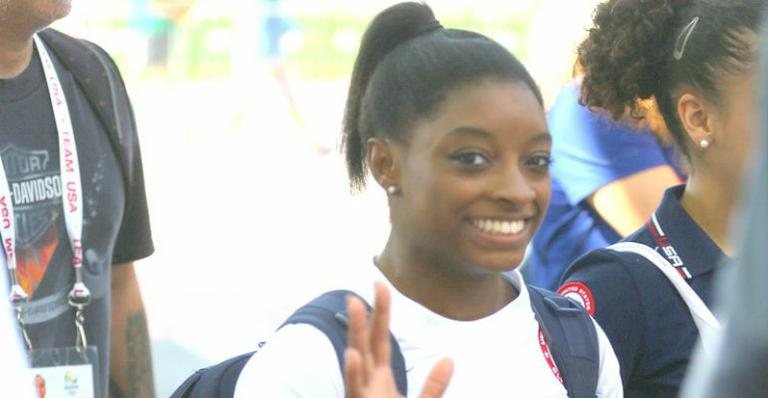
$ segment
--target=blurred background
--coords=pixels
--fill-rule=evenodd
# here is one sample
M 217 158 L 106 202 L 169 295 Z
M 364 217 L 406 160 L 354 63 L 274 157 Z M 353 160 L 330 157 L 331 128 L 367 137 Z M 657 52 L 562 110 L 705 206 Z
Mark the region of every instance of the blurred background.
M 365 193 L 351 196 L 339 147 L 341 119 L 349 76 L 362 32 L 374 14 L 397 1 L 369 0 L 119 0 L 89 2 L 75 0 L 71 15 L 54 26 L 62 31 L 97 42 L 115 58 L 122 72 L 137 115 L 156 252 L 137 265 L 152 338 L 158 396 L 167 396 L 196 369 L 257 347 L 296 307 L 367 266 L 384 243 L 388 230 L 386 200 L 383 191 L 374 185 Z M 502 2 L 487 0 L 436 0 L 428 2 L 444 26 L 476 30 L 504 44 L 528 66 L 549 102 L 571 75 L 574 48 L 588 23 L 595 0 L 521 0 Z

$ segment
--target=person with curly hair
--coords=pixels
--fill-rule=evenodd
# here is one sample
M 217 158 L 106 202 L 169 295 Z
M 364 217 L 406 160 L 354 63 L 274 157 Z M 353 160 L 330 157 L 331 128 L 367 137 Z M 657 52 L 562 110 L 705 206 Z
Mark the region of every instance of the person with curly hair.
M 571 263 L 590 251 L 608 246 L 626 237 L 642 226 L 655 209 L 667 188 L 685 181 L 686 173 L 678 152 L 665 130 L 655 131 L 646 123 L 640 125 L 631 120 L 614 121 L 607 113 L 593 111 L 579 103 L 581 76 L 577 76 L 574 80 L 564 86 L 548 111 L 548 122 L 553 139 L 552 154 L 554 162 L 551 168 L 552 186 L 552 197 L 542 225 L 533 240 L 526 263 L 526 280 L 533 285 L 552 290 L 556 290 L 565 271 Z
M 720 327 L 709 309 L 712 300 L 713 280 L 722 258 L 734 255 L 734 243 L 729 240 L 728 227 L 739 199 L 740 183 L 745 165 L 750 161 L 756 114 L 756 73 L 759 33 L 766 1 L 762 0 L 715 1 L 711 0 L 608 0 L 597 7 L 588 37 L 578 48 L 578 60 L 585 70 L 580 99 L 587 107 L 601 109 L 614 117 L 653 118 L 657 112 L 690 166 L 687 183 L 669 189 L 646 225 L 616 245 L 591 252 L 578 260 L 566 271 L 559 292 L 581 301 L 606 332 L 618 355 L 626 397 L 677 397 L 694 346 L 700 337 L 706 348 L 711 332 Z

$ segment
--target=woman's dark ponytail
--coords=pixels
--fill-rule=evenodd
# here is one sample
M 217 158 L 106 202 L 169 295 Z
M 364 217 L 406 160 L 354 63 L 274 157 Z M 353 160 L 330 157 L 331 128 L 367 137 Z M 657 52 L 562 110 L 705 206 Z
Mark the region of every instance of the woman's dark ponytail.
M 429 7 L 423 3 L 407 2 L 392 6 L 375 17 L 364 35 L 352 75 L 343 123 L 343 143 L 351 187 L 355 190 L 364 189 L 367 171 L 366 156 L 367 142 L 371 137 L 380 137 L 402 143 L 413 123 L 434 113 L 452 89 L 488 78 L 520 82 L 527 86 L 541 103 L 541 95 L 530 75 L 520 62 L 500 44 L 478 33 L 463 30 L 442 28 Z
M 361 132 L 362 103 L 371 78 L 376 68 L 387 55 L 399 45 L 429 31 L 430 29 L 438 27 L 433 11 L 425 3 L 407 2 L 395 5 L 379 13 L 369 25 L 363 37 L 352 74 L 343 122 L 343 138 L 342 143 L 345 153 L 348 172 L 353 190 L 360 190 L 364 188 L 367 169 L 365 156 L 367 141 L 370 137 L 370 132 Z

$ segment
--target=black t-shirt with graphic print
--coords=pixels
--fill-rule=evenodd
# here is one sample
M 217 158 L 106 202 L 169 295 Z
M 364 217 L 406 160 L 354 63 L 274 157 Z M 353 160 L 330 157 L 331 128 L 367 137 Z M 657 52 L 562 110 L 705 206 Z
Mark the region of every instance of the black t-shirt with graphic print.
M 12 194 L 16 224 L 18 275 L 23 288 L 31 297 L 24 311 L 24 320 L 34 348 L 74 346 L 75 334 L 73 312 L 65 299 L 73 284 L 72 254 L 63 215 L 58 143 L 57 132 L 41 62 L 36 49 L 29 67 L 19 76 L 12 79 L 0 79 L 0 152 Z M 83 244 L 84 254 L 83 277 L 94 299 L 85 311 L 87 342 L 99 348 L 100 390 L 106 394 L 109 357 L 110 284 L 113 252 L 134 253 L 133 260 L 147 255 L 144 247 L 131 247 L 132 242 L 144 241 L 129 237 L 116 241 L 120 227 L 135 221 L 124 220 L 125 186 L 120 167 L 106 132 L 70 72 L 51 54 L 68 102 L 78 152 L 83 192 Z

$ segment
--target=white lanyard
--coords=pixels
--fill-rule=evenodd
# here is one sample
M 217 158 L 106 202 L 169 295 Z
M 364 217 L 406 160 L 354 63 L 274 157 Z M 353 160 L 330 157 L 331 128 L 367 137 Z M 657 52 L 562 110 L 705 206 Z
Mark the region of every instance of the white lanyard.
M 634 242 L 620 242 L 607 247 L 615 251 L 630 252 L 643 256 L 658 268 L 667 278 L 686 304 L 692 316 L 694 322 L 699 332 L 700 337 L 704 350 L 711 350 L 715 345 L 714 339 L 721 327 L 719 322 L 706 305 L 686 281 L 684 276 L 677 272 L 673 266 L 663 256 L 653 249 L 645 245 Z
M 12 200 L 5 170 L 2 162 L 0 159 L 0 219 L 2 223 L 0 226 L 0 235 L 2 238 L 2 245 L 5 255 L 0 257 L 0 263 L 4 264 L 9 270 L 11 287 L 11 302 L 15 304 L 19 303 L 27 298 L 26 293 L 18 283 L 16 271 L 15 240 L 15 221 Z
M 75 273 L 75 283 L 69 294 L 69 303 L 80 310 L 90 302 L 90 293 L 83 281 L 81 268 L 83 263 L 82 232 L 83 219 L 82 190 L 78 155 L 68 106 L 59 78 L 49 54 L 39 37 L 35 35 L 34 40 L 43 68 L 56 124 L 59 148 L 60 170 L 62 193 L 63 214 L 70 245 L 72 249 L 72 263 Z M 10 188 L 5 171 L 0 160 L 0 230 L 5 256 L 0 256 L 0 260 L 8 268 L 11 280 L 11 291 L 10 298 L 13 304 L 17 306 L 26 300 L 27 294 L 19 284 L 16 267 L 17 259 L 15 252 L 16 246 L 15 221 Z

